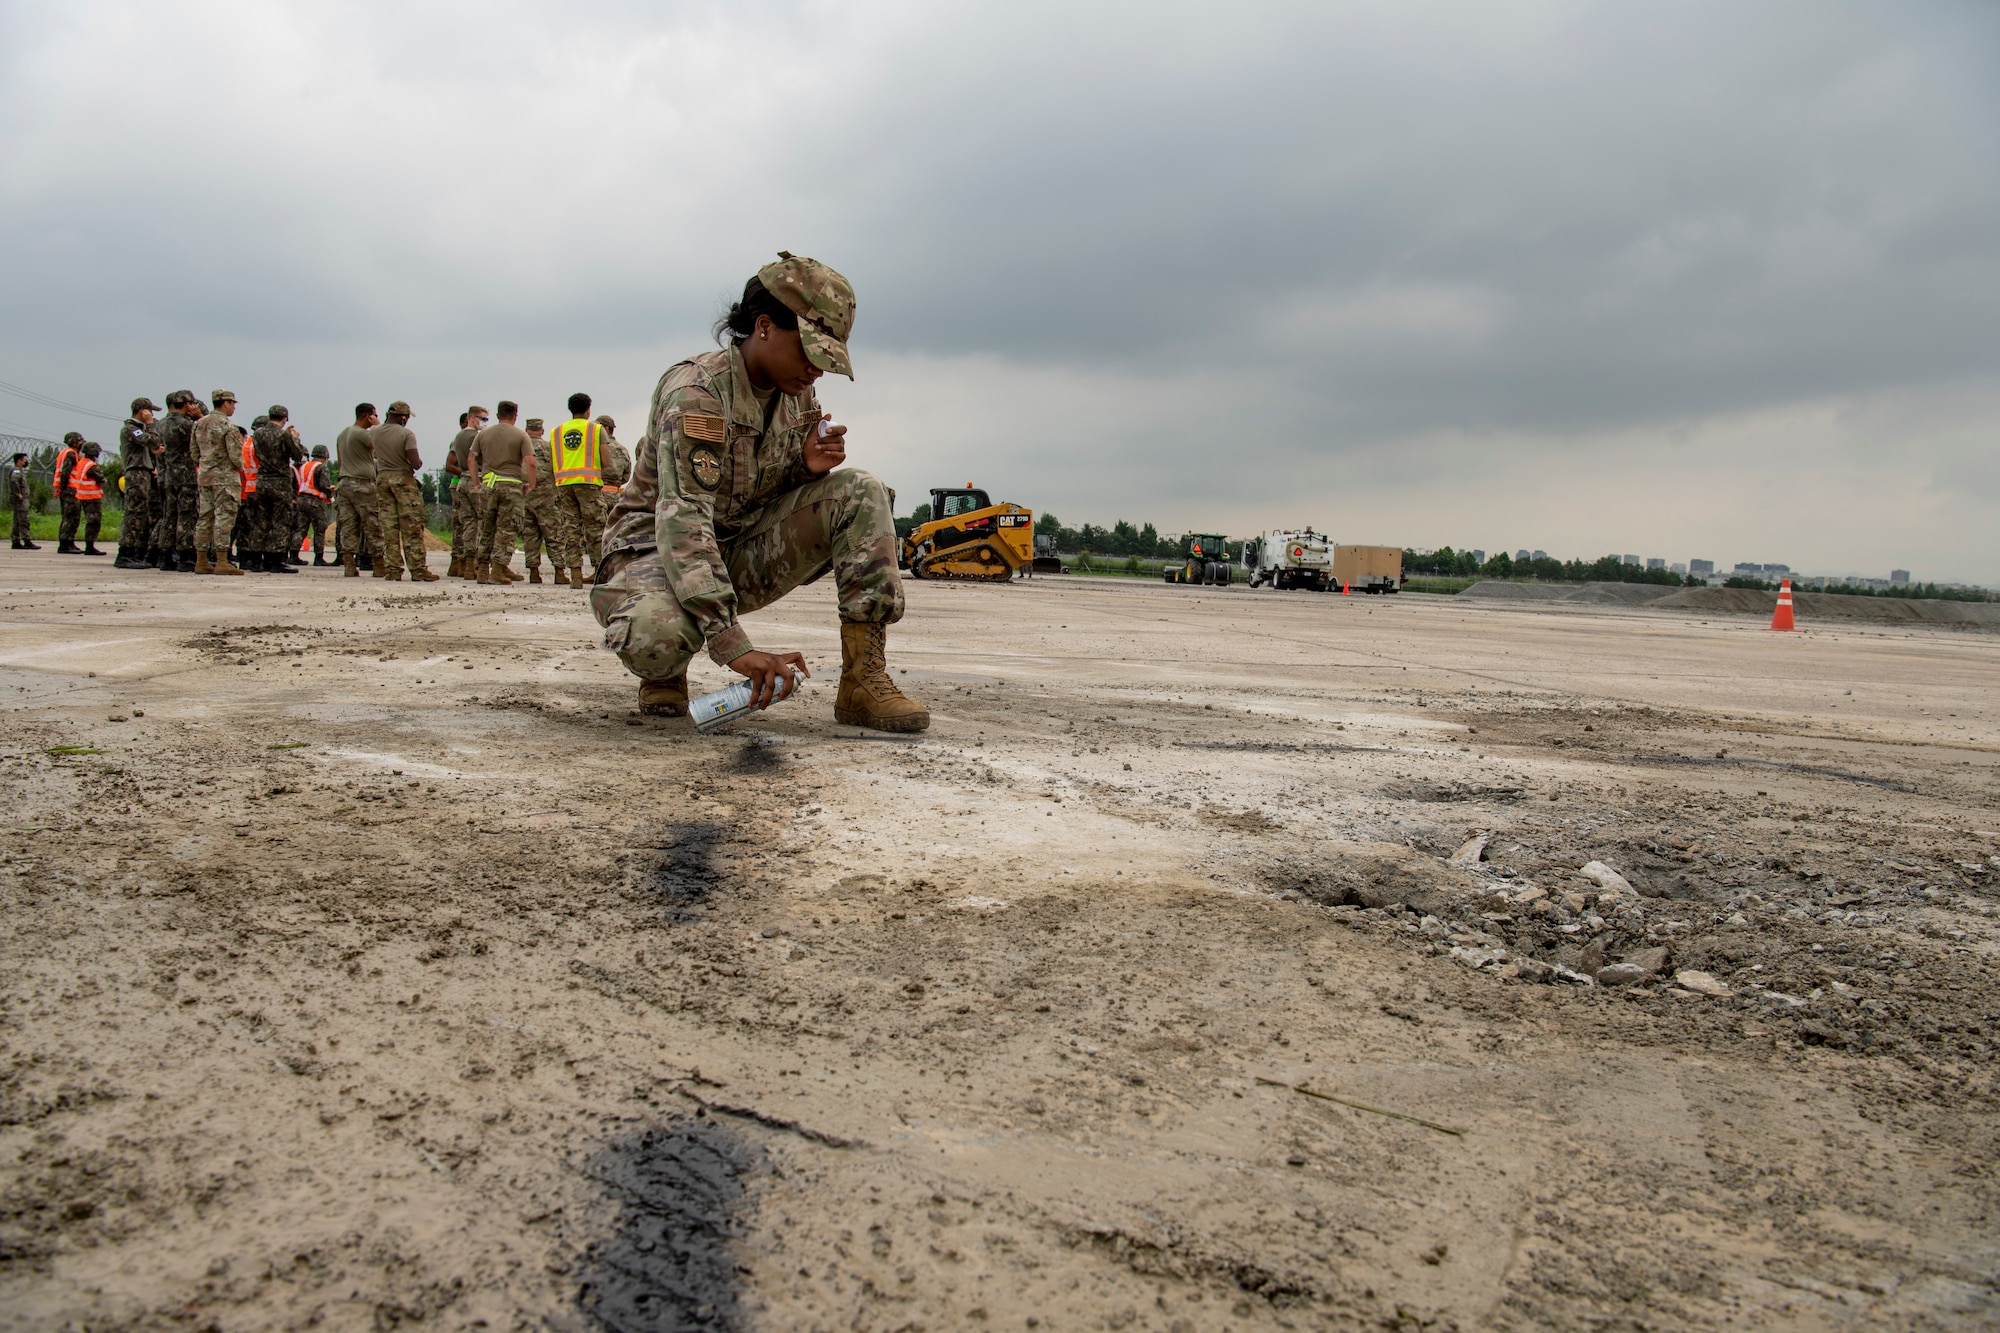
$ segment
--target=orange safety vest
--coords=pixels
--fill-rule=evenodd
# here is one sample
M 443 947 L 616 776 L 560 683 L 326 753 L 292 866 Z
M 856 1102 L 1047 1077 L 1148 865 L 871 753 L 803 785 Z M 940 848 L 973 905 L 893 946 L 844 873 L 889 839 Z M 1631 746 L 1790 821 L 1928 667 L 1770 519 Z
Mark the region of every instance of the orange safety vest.
M 79 457 L 70 482 L 72 496 L 79 501 L 100 501 L 104 495 L 101 480 L 93 479 L 87 475 L 88 469 L 100 465 L 91 463 L 87 458 Z
M 58 453 L 54 466 L 54 482 L 58 489 L 62 488 L 66 471 L 74 465 L 81 458 L 80 451 L 66 444 Z
M 242 463 L 243 483 L 240 498 L 248 499 L 255 490 L 258 472 L 253 437 L 247 436 L 243 438 L 242 455 Z
M 559 426 L 550 440 L 555 485 L 578 484 L 602 485 L 601 452 L 600 444 L 602 427 L 585 418 L 573 418 Z
M 318 481 L 326 465 L 320 460 L 310 459 L 298 467 L 297 473 L 300 490 L 320 500 L 325 500 L 329 498 Z

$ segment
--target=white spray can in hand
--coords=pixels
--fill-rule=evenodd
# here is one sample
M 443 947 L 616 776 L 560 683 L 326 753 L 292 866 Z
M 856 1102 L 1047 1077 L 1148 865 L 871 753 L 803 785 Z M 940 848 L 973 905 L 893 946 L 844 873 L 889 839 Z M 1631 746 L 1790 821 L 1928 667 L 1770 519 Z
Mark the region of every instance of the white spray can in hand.
M 751 711 L 753 682 L 746 680 L 700 697 L 690 704 L 690 714 L 694 718 L 698 732 L 705 734 L 737 720 Z M 780 689 L 771 702 L 775 703 L 789 697 L 796 692 L 801 678 L 795 670 L 779 676 Z

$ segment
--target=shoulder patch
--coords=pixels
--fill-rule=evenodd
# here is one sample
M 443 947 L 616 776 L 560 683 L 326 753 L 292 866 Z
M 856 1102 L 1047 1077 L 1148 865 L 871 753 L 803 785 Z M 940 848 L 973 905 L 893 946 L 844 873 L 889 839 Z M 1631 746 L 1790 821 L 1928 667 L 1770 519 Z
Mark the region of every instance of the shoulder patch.
M 690 470 L 696 482 L 706 490 L 715 490 L 722 476 L 722 463 L 715 450 L 704 445 L 697 445 L 691 451 L 688 458 Z
M 682 416 L 682 431 L 688 438 L 723 444 L 726 439 L 726 424 L 723 417 L 685 411 Z

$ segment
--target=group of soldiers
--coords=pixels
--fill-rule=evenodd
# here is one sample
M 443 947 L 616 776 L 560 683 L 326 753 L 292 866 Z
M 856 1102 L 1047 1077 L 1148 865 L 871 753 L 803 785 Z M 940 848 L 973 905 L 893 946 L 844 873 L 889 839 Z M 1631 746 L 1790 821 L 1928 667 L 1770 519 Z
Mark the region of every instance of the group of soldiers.
M 338 472 L 324 444 L 306 451 L 284 405 L 274 405 L 245 428 L 235 423 L 236 396 L 216 389 L 205 402 L 188 389 L 168 393 L 164 409 L 145 396 L 134 400 L 120 436 L 124 514 L 115 566 L 201 574 L 293 573 L 309 539 L 313 565 L 329 565 L 324 544 L 330 527 L 344 575 L 434 581 L 425 550 L 425 500 L 416 476 L 422 466 L 408 402 L 396 400 L 379 417 L 372 403 L 357 404 L 354 423 L 337 438 Z M 517 539 L 525 550 L 526 580 L 541 583 L 541 554 L 549 553 L 556 583 L 583 588 L 586 558 L 594 574 L 608 500 L 630 475 L 631 455 L 614 437 L 611 417 L 589 418 L 590 396 L 576 393 L 569 400 L 570 415 L 549 438 L 539 417 L 517 426 L 518 407 L 503 401 L 492 425 L 483 406 L 463 413 L 444 468 L 454 485 L 450 574 L 484 583 L 519 581 L 510 566 Z M 71 431 L 56 459 L 55 490 L 61 509 L 58 552 L 97 555 L 106 480 L 99 446 Z M 17 454 L 9 483 L 15 549 L 39 549 L 29 537 L 27 456 Z

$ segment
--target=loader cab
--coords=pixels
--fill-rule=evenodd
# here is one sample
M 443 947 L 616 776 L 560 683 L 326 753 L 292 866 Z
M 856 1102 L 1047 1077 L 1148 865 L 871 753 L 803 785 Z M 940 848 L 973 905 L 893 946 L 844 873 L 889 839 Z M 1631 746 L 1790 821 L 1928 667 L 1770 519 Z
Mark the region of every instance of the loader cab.
M 950 522 L 953 518 L 993 507 L 988 493 L 980 489 L 932 489 L 931 518 L 933 523 L 943 522 L 947 525 L 934 531 L 932 542 L 936 548 L 941 549 L 967 541 L 992 535 L 993 520 L 990 516 L 962 523 Z

